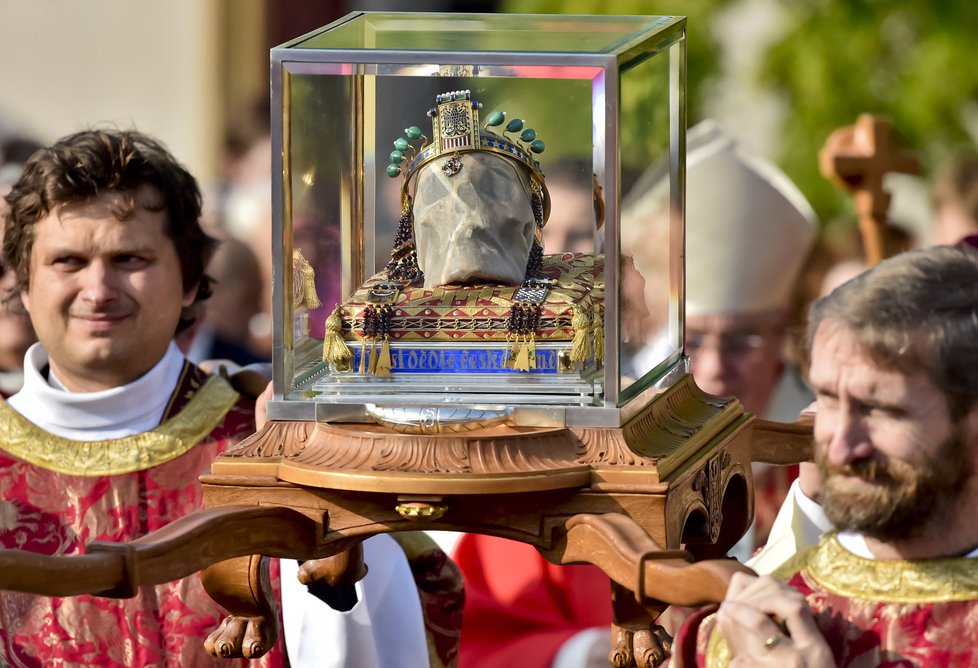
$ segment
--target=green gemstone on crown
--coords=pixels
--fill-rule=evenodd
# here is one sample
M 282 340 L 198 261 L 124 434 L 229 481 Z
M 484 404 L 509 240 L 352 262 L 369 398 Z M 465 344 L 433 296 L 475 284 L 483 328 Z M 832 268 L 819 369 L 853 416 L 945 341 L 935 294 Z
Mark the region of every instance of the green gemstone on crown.
M 406 136 L 410 139 L 417 139 L 421 137 L 422 133 L 421 129 L 417 126 L 411 126 L 407 128 L 406 127 L 405 132 Z
M 529 146 L 530 151 L 534 153 L 540 154 L 544 152 L 546 147 L 544 142 L 541 140 L 536 140 L 531 142 Z
M 393 144 L 395 148 L 399 151 L 404 151 L 408 149 L 409 144 L 406 138 L 396 138 Z
M 524 124 L 522 119 L 517 118 L 509 121 L 506 126 L 506 132 L 517 132 L 522 130 Z
M 526 128 L 528 129 L 523 130 L 520 136 L 521 140 L 525 142 L 531 142 L 535 140 L 537 136 L 536 131 L 530 128 Z
M 392 164 L 387 167 L 386 172 L 388 176 L 392 178 L 397 177 L 401 173 L 401 169 L 396 164 Z
M 390 153 L 389 158 L 390 162 L 395 164 L 404 161 L 404 156 L 401 150 L 395 150 Z
M 493 111 L 488 117 L 486 124 L 489 127 L 493 127 L 501 125 L 505 119 L 504 113 L 500 111 Z

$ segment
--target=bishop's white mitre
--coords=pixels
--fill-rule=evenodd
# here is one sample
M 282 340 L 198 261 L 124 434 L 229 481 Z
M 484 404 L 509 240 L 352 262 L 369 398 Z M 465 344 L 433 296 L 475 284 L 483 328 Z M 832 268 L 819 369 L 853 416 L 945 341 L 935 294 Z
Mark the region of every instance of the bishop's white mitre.
M 773 164 L 744 150 L 714 122 L 707 121 L 690 130 L 687 161 L 686 240 L 686 308 L 688 314 L 745 313 L 787 307 L 802 267 L 815 240 L 818 219 L 809 203 L 793 183 Z

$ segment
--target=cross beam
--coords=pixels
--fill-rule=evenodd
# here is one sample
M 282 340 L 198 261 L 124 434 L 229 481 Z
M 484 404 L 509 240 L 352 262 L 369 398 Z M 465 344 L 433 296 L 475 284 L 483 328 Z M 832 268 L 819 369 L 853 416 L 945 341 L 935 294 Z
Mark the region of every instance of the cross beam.
M 900 148 L 897 138 L 888 119 L 862 113 L 855 124 L 837 129 L 828 138 L 819 155 L 820 168 L 823 175 L 851 194 L 854 198 L 868 264 L 875 265 L 885 257 L 885 228 L 891 197 L 883 185 L 885 175 L 890 172 L 916 174 L 920 172 L 920 165 L 915 155 Z

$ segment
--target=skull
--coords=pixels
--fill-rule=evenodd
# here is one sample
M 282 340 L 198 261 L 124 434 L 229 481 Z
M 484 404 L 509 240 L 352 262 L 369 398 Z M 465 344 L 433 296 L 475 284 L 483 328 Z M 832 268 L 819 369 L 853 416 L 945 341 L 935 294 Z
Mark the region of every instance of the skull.
M 461 169 L 453 174 L 443 168 L 452 157 L 441 157 L 419 172 L 413 208 L 418 261 L 425 277 L 425 287 L 464 283 L 488 283 L 517 285 L 523 280 L 536 229 L 531 203 L 531 188 L 528 170 L 512 160 L 486 152 L 470 152 L 453 158 L 461 161 Z

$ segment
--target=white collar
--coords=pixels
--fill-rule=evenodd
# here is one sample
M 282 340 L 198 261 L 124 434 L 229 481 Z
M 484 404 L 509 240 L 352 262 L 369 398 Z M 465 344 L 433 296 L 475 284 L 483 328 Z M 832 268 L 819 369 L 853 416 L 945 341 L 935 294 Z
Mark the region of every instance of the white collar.
M 857 556 L 868 559 L 875 559 L 868 547 L 865 536 L 861 534 L 853 532 L 838 532 L 837 537 L 840 544 L 847 550 Z M 978 557 L 978 548 L 976 548 L 964 556 L 966 558 L 974 558 Z
M 48 363 L 48 355 L 40 343 L 33 344 L 25 356 L 24 387 L 7 402 L 27 419 L 45 430 L 65 438 L 88 441 L 123 437 L 155 428 L 159 423 L 182 372 L 184 357 L 172 341 L 165 354 L 157 364 L 141 377 L 126 385 L 98 392 L 74 392 L 63 389 L 57 381 L 49 382 L 40 372 Z

